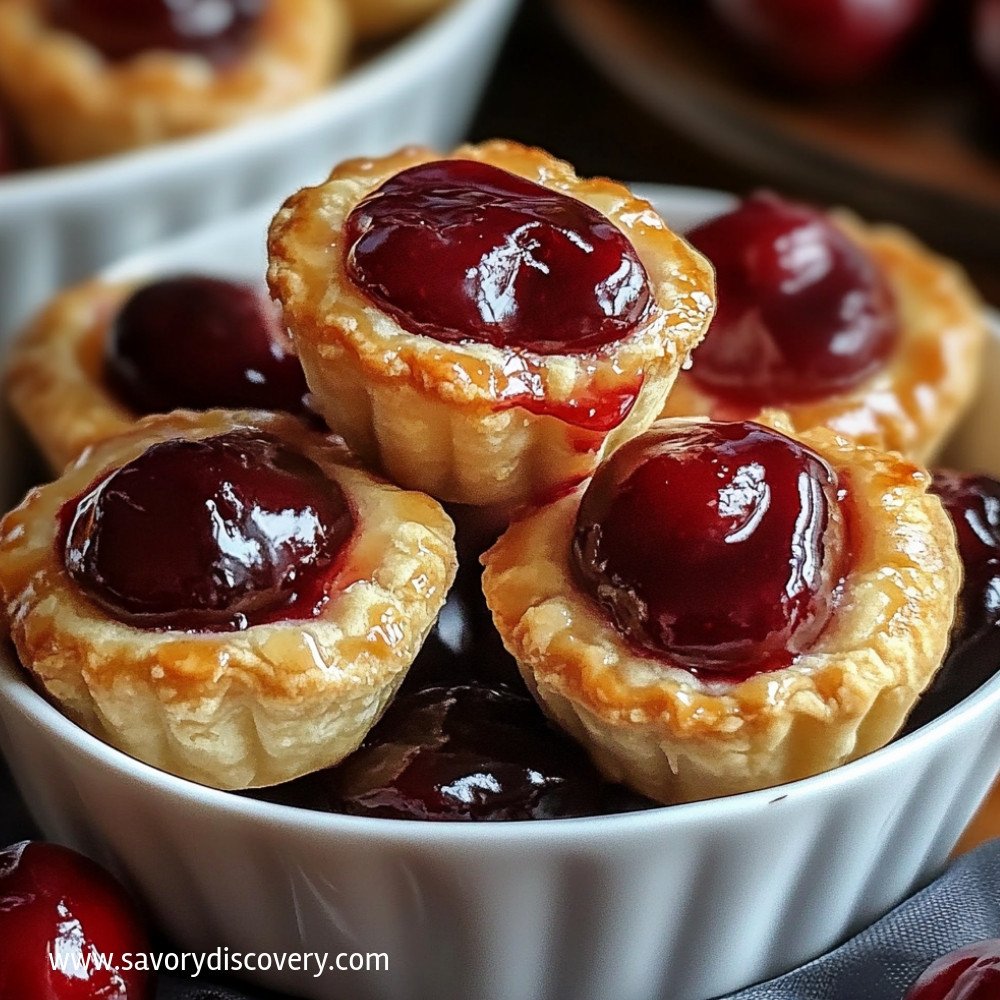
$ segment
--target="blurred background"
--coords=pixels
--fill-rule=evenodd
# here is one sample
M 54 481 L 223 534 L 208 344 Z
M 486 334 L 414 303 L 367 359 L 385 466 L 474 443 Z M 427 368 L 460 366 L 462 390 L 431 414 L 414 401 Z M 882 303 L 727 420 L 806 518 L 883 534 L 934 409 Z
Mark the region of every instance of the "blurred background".
M 937 248 L 962 260 L 989 299 L 1000 302 L 1000 276 L 995 265 L 1000 237 L 1000 5 L 992 0 L 889 0 L 867 3 L 822 0 L 806 5 L 777 0 L 528 0 L 522 5 L 472 127 L 473 140 L 499 135 L 538 144 L 571 161 L 582 174 L 604 174 L 620 179 L 717 187 L 741 193 L 763 186 L 817 202 L 845 205 L 874 220 L 904 223 Z M 869 8 L 871 27 L 837 23 L 837 8 Z

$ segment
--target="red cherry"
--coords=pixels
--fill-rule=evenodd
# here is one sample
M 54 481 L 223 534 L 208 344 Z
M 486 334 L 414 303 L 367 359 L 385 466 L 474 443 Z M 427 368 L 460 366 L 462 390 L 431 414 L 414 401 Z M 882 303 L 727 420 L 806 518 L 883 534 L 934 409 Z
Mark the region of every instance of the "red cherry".
M 646 653 L 695 672 L 723 673 L 735 679 L 786 665 L 816 639 L 832 612 L 846 545 L 835 473 L 819 455 L 777 432 L 752 423 L 664 422 L 622 447 L 598 469 L 580 504 L 573 544 L 573 563 L 582 586 L 603 606 L 619 630 Z
M 882 273 L 867 253 L 819 211 L 766 194 L 754 195 L 729 212 L 695 228 L 686 237 L 713 262 L 717 273 L 718 309 L 704 342 L 696 349 L 691 377 L 708 392 L 740 405 L 761 406 L 816 399 L 852 388 L 881 367 L 898 338 L 898 320 L 894 299 Z
M 978 0 L 973 11 L 973 46 L 976 60 L 980 70 L 993 90 L 1000 95 L 1000 0 Z
M 603 782 L 581 749 L 550 727 L 533 701 L 511 691 L 461 685 L 452 687 L 434 687 L 397 698 L 359 751 L 323 776 L 332 809 L 350 814 L 399 819 L 476 821 L 542 819 L 593 814 L 602 810 Z
M 1000 940 L 994 939 L 979 942 L 951 952 L 931 964 L 909 990 L 904 1000 L 996 1000 L 1000 995 Z
M 959 613 L 953 629 L 948 653 L 943 664 L 908 719 L 905 732 L 910 732 L 956 705 L 996 673 L 1000 658 L 1000 481 L 988 477 L 940 470 L 935 472 L 931 491 L 939 496 L 955 527 L 964 571 L 963 584 L 958 603 Z
M 128 966 L 136 963 L 124 956 L 148 953 L 148 942 L 137 912 L 121 885 L 93 861 L 67 848 L 39 842 L 22 842 L 0 851 L 0 997 L 4 1000 L 142 1000 L 153 995 L 148 975 Z M 110 968 L 94 968 L 95 961 L 107 961 Z
M 919 24 L 928 6 L 928 0 L 710 0 L 711 9 L 768 71 L 811 85 L 828 86 L 860 81 L 885 65 Z
M 475 341 L 548 355 L 592 351 L 630 334 L 645 313 L 650 300 L 647 275 L 631 243 L 616 226 L 591 206 L 490 165 L 464 160 L 447 160 L 415 166 L 394 176 L 360 203 L 347 219 L 347 271 L 355 284 L 410 331 L 448 342 Z
M 354 531 L 354 516 L 342 491 L 312 460 L 267 434 L 235 430 L 220 436 L 195 441 L 173 440 L 151 446 L 144 454 L 99 480 L 62 509 L 60 548 L 67 570 L 85 593 L 122 621 L 149 628 L 232 630 L 279 619 L 311 617 L 322 606 L 341 552 Z
M 59 28 L 76 34 L 90 43 L 110 59 L 125 59 L 156 49 L 196 52 L 218 63 L 225 63 L 239 56 L 251 39 L 267 0 L 48 0 L 51 20 Z
M 277 308 L 254 287 L 206 276 L 182 276 L 156 281 L 136 290 L 122 306 L 111 328 L 106 351 L 105 375 L 113 390 L 137 413 L 166 412 L 176 408 L 207 409 L 215 407 L 271 409 L 300 413 L 304 410 L 303 398 L 308 391 L 298 359 L 288 351 Z

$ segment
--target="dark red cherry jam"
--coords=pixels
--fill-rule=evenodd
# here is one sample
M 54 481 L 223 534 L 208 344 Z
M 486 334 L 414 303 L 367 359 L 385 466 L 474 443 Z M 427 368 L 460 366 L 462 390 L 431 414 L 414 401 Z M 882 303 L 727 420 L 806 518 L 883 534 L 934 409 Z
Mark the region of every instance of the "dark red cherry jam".
M 61 513 L 63 528 L 59 543 L 67 570 L 84 592 L 118 619 L 141 627 L 194 630 L 232 630 L 284 618 L 302 618 L 314 615 L 325 600 L 341 552 L 353 533 L 354 516 L 341 489 L 310 459 L 266 433 L 237 431 L 201 440 L 173 440 L 153 445 L 142 455 L 96 482 L 81 496 L 67 503 Z
M 429 688 L 397 698 L 359 751 L 328 773 L 330 803 L 335 810 L 362 816 L 427 820 L 509 820 L 542 819 L 591 814 L 601 810 L 602 781 L 580 748 L 550 728 L 532 700 L 510 691 L 463 685 Z
M 397 174 L 361 202 L 346 221 L 346 267 L 353 282 L 409 331 L 447 342 L 475 341 L 547 355 L 594 351 L 628 335 L 645 314 L 651 297 L 646 273 L 630 241 L 615 225 L 589 205 L 493 166 L 468 160 L 445 160 L 415 166 Z
M 934 473 L 931 491 L 938 495 L 955 526 L 964 574 L 949 650 L 942 666 L 909 717 L 904 732 L 910 732 L 956 705 L 996 673 L 1000 659 L 1000 481 L 984 476 L 940 470 Z
M 0 850 L 0 997 L 9 1000 L 144 1000 L 154 995 L 149 975 L 135 968 L 138 963 L 124 961 L 125 956 L 148 952 L 149 943 L 139 915 L 120 884 L 91 860 L 67 848 L 40 842 L 22 842 Z
M 893 294 L 875 260 L 819 211 L 762 192 L 747 199 L 735 209 L 692 230 L 687 237 L 716 267 L 718 308 L 704 342 L 696 349 L 691 376 L 704 390 L 731 403 L 752 407 L 818 399 L 850 389 L 882 367 L 898 336 L 898 318 Z
M 10 124 L 3 108 L 0 106 L 0 176 L 12 172 L 16 167 L 16 160 Z
M 904 1000 L 996 1000 L 1000 995 L 1000 940 L 992 938 L 953 951 L 932 963 L 913 985 Z
M 738 678 L 785 666 L 816 639 L 832 612 L 846 549 L 836 474 L 818 454 L 777 432 L 752 423 L 662 423 L 621 448 L 599 468 L 585 493 L 577 516 L 572 561 L 582 585 L 603 606 L 621 632 L 644 651 L 693 672 Z
M 48 0 L 51 21 L 57 27 L 80 36 L 112 60 L 127 59 L 151 50 L 181 51 L 200 54 L 217 64 L 225 64 L 239 57 L 251 41 L 267 0 Z
M 160 280 L 141 287 L 124 303 L 112 324 L 105 357 L 105 377 L 114 392 L 135 412 L 145 414 L 184 408 L 203 410 L 215 407 L 268 409 L 302 413 L 307 388 L 298 358 L 289 352 L 276 307 L 255 288 L 213 277 L 187 276 Z

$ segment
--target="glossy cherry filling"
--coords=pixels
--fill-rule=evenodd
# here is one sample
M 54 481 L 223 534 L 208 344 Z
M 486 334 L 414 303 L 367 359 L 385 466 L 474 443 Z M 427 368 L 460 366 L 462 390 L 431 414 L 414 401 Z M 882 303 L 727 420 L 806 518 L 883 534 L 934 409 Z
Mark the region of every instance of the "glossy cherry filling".
M 531 698 L 507 690 L 460 685 L 449 687 L 433 687 L 398 697 L 358 751 L 327 775 L 330 804 L 337 811 L 373 817 L 431 820 L 525 820 L 592 814 L 601 810 L 602 781 L 580 748 L 550 728 Z
M 144 1000 L 154 994 L 148 974 L 136 968 L 140 963 L 123 961 L 123 956 L 148 952 L 149 944 L 139 915 L 120 884 L 91 860 L 62 846 L 38 842 L 23 842 L 0 850 L 0 996 L 9 1000 Z
M 268 0 L 48 0 L 49 18 L 57 28 L 74 33 L 95 47 L 110 60 L 123 60 L 154 50 L 189 52 L 204 56 L 217 65 L 230 63 L 244 53 L 253 37 Z
M 252 431 L 236 431 L 202 440 L 172 440 L 156 444 L 132 461 L 100 479 L 61 510 L 62 529 L 58 543 L 67 571 L 86 594 L 121 621 L 148 628 L 224 631 L 281 619 L 312 617 L 323 606 L 338 569 L 338 558 L 353 534 L 355 518 L 341 488 L 310 459 L 268 434 Z
M 909 717 L 904 732 L 910 732 L 956 705 L 996 673 L 1000 658 L 1000 481 L 984 476 L 940 470 L 934 473 L 931 491 L 939 496 L 955 527 L 964 575 L 948 653 L 940 669 Z
M 645 653 L 698 674 L 734 680 L 786 666 L 817 639 L 833 611 L 848 551 L 836 473 L 817 453 L 774 431 L 753 423 L 672 422 L 661 424 L 619 449 L 596 473 L 582 499 L 575 527 L 571 561 L 581 585 L 605 609 L 620 632 Z
M 443 160 L 419 165 L 398 173 L 361 201 L 346 221 L 346 270 L 354 284 L 409 331 L 446 342 L 477 342 L 544 355 L 584 353 L 600 349 L 629 335 L 646 314 L 651 298 L 646 271 L 628 238 L 600 212 L 580 201 L 493 166 L 469 160 Z
M 931 964 L 907 992 L 905 1000 L 996 1000 L 1000 995 L 1000 940 L 992 939 L 978 942 L 951 952 Z
M 146 285 L 129 296 L 112 323 L 105 356 L 105 378 L 115 394 L 136 413 L 168 412 L 173 409 L 256 408 L 302 413 L 307 387 L 298 358 L 289 352 L 277 309 L 256 288 L 217 278 L 200 276 L 166 278 Z
M 718 308 L 707 335 L 695 353 L 691 376 L 705 391 L 733 404 L 755 407 L 814 400 L 850 390 L 883 367 L 898 338 L 899 322 L 894 296 L 880 268 L 868 253 L 819 211 L 763 193 L 752 196 L 730 212 L 696 227 L 686 236 L 716 267 Z

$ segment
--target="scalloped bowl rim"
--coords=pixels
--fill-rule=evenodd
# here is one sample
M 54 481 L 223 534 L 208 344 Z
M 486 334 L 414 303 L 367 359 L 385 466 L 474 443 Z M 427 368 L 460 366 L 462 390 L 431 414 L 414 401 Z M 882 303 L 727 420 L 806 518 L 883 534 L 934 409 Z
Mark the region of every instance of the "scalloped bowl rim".
M 520 850 L 531 843 L 584 842 L 598 836 L 647 832 L 657 828 L 671 832 L 694 826 L 709 829 L 715 824 L 750 815 L 763 807 L 793 797 L 801 802 L 836 793 L 842 787 L 863 782 L 868 775 L 903 763 L 907 757 L 948 739 L 954 732 L 985 713 L 1000 710 L 1000 672 L 964 700 L 919 729 L 867 755 L 826 772 L 782 785 L 703 801 L 670 805 L 604 816 L 493 823 L 446 821 L 432 823 L 434 846 L 461 847 L 491 842 L 493 847 Z M 221 811 L 249 822 L 294 828 L 300 832 L 361 836 L 367 833 L 384 843 L 426 846 L 429 825 L 426 821 L 349 816 L 266 801 L 202 785 L 160 770 L 128 756 L 70 721 L 27 682 L 16 659 L 0 648 L 0 693 L 52 737 L 68 744 L 100 766 L 115 772 L 124 780 L 144 784 L 154 792 L 182 799 L 195 808 Z M 102 272 L 106 277 L 120 278 L 147 273 L 165 247 L 177 254 L 188 244 L 200 242 L 208 231 L 223 239 L 228 231 L 239 231 L 263 216 L 260 208 L 248 210 L 223 223 L 131 256 Z M 707 216 L 731 202 L 733 196 L 707 189 L 647 184 L 633 186 L 635 192 L 661 206 L 672 201 Z M 1000 312 L 985 310 L 990 336 L 1000 341 Z

